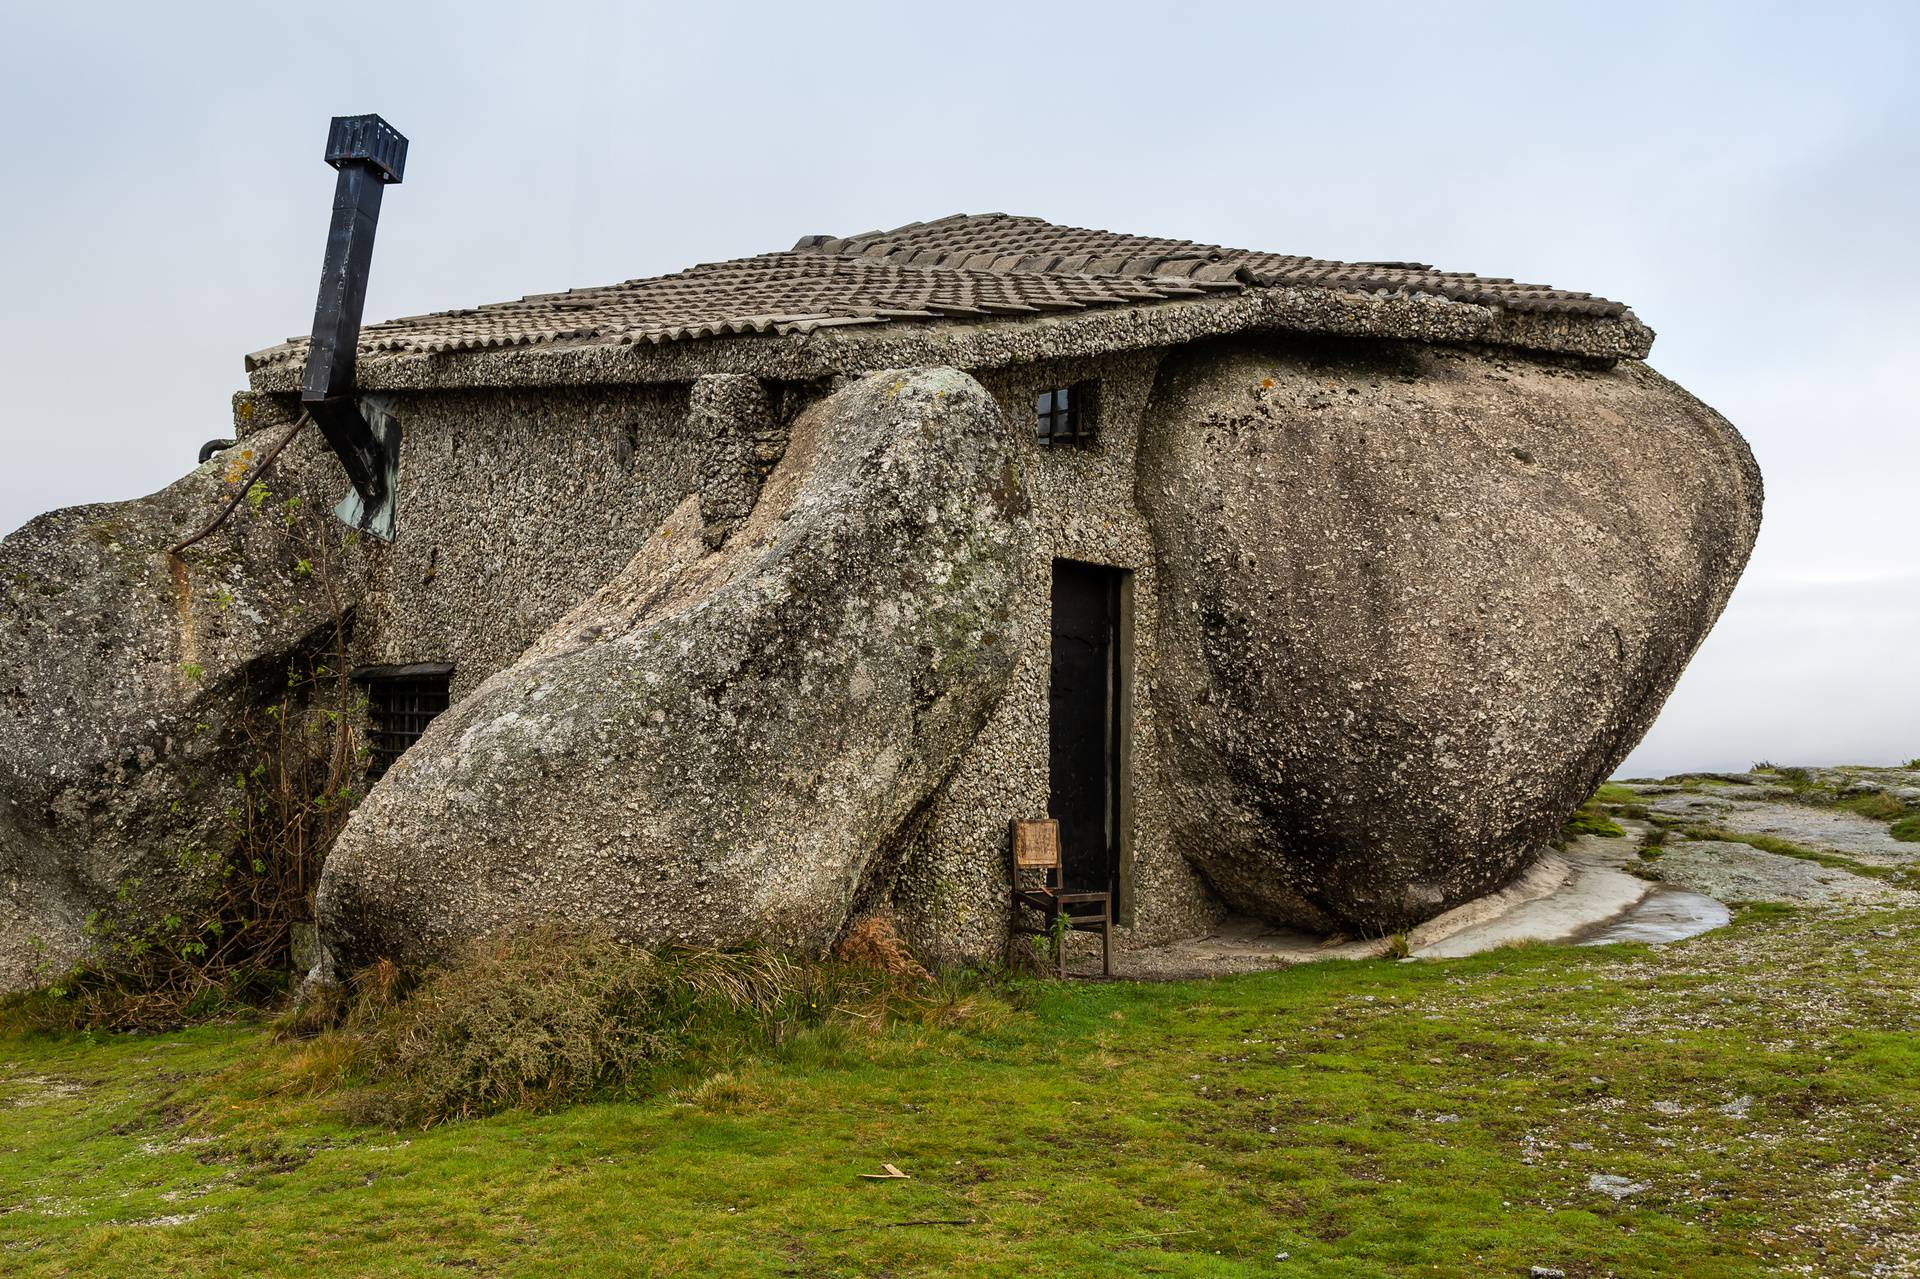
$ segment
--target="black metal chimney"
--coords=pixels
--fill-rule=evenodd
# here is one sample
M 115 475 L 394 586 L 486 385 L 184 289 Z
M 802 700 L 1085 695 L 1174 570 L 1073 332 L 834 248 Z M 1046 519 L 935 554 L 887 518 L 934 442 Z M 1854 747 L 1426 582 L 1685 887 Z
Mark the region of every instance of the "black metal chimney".
M 354 489 L 335 511 L 351 525 L 391 541 L 394 527 L 394 482 L 397 476 L 399 427 L 389 415 L 377 412 L 371 424 L 354 400 L 356 358 L 368 273 L 384 186 L 402 182 L 408 140 L 377 114 L 332 118 L 325 158 L 338 172 L 332 215 L 302 392 L 302 402 L 339 458 Z

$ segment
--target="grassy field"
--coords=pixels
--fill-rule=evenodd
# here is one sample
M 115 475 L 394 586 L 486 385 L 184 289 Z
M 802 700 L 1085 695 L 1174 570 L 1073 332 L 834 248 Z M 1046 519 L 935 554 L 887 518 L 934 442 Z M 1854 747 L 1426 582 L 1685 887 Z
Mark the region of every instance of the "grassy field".
M 156 1035 L 0 1039 L 0 1271 L 8 1275 L 834 1275 L 1523 1276 L 1536 1264 L 1577 1276 L 1920 1275 L 1920 910 L 1810 915 L 1752 907 L 1729 929 L 1663 948 L 1527 948 L 1445 963 L 1329 963 L 1203 984 L 1035 984 L 972 995 L 912 1024 L 810 1031 L 778 1056 L 684 1082 L 660 1097 L 395 1131 L 346 1123 L 338 1097 L 309 1091 L 327 1064 L 249 1024 Z M 889 1161 L 910 1180 L 862 1181 Z

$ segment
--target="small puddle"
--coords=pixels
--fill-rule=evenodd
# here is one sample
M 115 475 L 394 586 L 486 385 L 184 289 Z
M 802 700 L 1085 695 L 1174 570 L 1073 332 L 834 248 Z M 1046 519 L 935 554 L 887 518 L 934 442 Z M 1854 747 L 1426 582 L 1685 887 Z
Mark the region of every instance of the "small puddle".
M 1579 945 L 1600 945 L 1626 942 L 1655 943 L 1685 939 L 1730 923 L 1731 914 L 1726 905 L 1711 897 L 1690 891 L 1662 887 L 1656 889 L 1622 915 L 1598 925 L 1575 939 Z

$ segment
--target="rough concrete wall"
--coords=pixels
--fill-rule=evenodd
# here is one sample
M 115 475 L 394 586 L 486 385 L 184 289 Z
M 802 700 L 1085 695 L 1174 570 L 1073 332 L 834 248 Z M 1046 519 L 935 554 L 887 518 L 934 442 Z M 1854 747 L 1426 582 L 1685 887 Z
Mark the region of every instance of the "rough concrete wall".
M 825 388 L 716 374 L 690 386 L 413 393 L 395 397 L 404 432 L 398 537 L 392 546 L 361 542 L 371 581 L 355 636 L 355 660 L 371 664 L 452 660 L 456 701 L 519 658 L 535 637 L 615 575 L 689 494 L 698 496 L 705 543 L 716 544 L 750 509 L 785 444 L 788 418 Z M 1150 687 L 1155 651 L 1151 541 L 1133 500 L 1134 455 L 1140 419 L 1161 354 L 1154 352 L 1038 363 L 981 374 L 1019 438 L 1035 530 L 1023 548 L 1020 648 L 1013 686 L 905 854 L 897 896 L 913 943 L 936 960 L 986 959 L 1002 954 L 1007 920 L 1006 821 L 1047 812 L 1050 569 L 1056 556 L 1115 566 L 1134 572 L 1133 831 L 1127 875 L 1133 928 L 1121 930 L 1121 943 L 1161 941 L 1201 930 L 1215 913 L 1203 884 L 1170 847 L 1160 794 Z M 1101 382 L 1099 436 L 1094 448 L 1042 448 L 1031 438 L 1032 397 L 1042 388 L 1088 379 Z
M 700 485 L 699 453 L 684 447 L 685 388 L 607 388 L 584 393 L 566 391 L 421 393 L 394 397 L 403 433 L 397 537 L 390 546 L 363 539 L 372 582 L 355 635 L 355 660 L 377 664 L 452 661 L 456 699 L 517 658 L 532 640 L 620 569 L 667 514 Z
M 1122 864 L 1123 905 L 1130 908 L 1115 936 L 1119 945 L 1153 944 L 1202 931 L 1218 914 L 1209 891 L 1170 844 L 1151 690 L 1157 667 L 1156 573 L 1150 533 L 1135 503 L 1135 458 L 1142 419 L 1162 352 L 1040 362 L 979 373 L 1021 440 L 1023 474 L 1032 510 L 1032 535 L 1024 550 L 1018 633 L 1023 637 L 1009 691 L 927 814 L 925 823 L 906 851 L 892 899 L 902 930 L 919 953 L 937 963 L 992 961 L 1003 956 L 1010 918 L 1008 824 L 1011 819 L 1045 817 L 1048 805 L 1051 577 L 1055 557 L 1127 569 L 1133 573 L 1132 831 L 1130 864 Z M 1092 447 L 1045 447 L 1033 438 L 1034 399 L 1041 390 L 1093 379 L 1099 382 L 1098 436 Z
M 1737 436 L 1719 417 L 1637 362 L 1609 370 L 1416 343 L 1273 340 L 1054 359 L 978 373 L 1009 431 L 1032 523 L 1020 546 L 1009 633 L 1018 637 L 1006 692 L 928 803 L 916 805 L 898 852 L 865 872 L 863 905 L 889 898 L 910 941 L 933 961 L 987 960 L 1002 953 L 1009 918 L 1006 822 L 1047 812 L 1050 581 L 1055 557 L 1132 571 L 1131 843 L 1123 869 L 1123 944 L 1155 943 L 1203 930 L 1221 910 L 1213 890 L 1266 915 L 1375 928 L 1397 925 L 1499 883 L 1643 731 L 1736 580 L 1758 518 L 1759 481 Z M 530 645 L 622 572 L 669 520 L 710 551 L 738 529 L 784 518 L 789 497 L 761 487 L 786 444 L 786 421 L 823 388 L 718 375 L 680 386 L 400 393 L 395 409 L 405 428 L 397 543 L 360 539 L 351 556 L 358 662 L 454 661 L 456 700 L 526 656 Z M 1032 437 L 1032 399 L 1041 388 L 1099 380 L 1099 437 L 1092 448 L 1041 448 Z M 111 591 L 78 526 L 49 529 L 68 575 Z M 796 716 L 846 700 L 808 685 L 779 709 Z M 144 543 L 185 519 L 172 499 L 153 513 Z M 99 776 L 126 752 L 111 741 L 78 762 Z M 286 419 L 282 401 L 248 398 L 255 424 Z M 288 642 L 277 631 L 236 645 L 234 659 Z M 317 484 L 337 494 L 345 485 L 320 454 Z M 72 662 L 88 643 L 83 625 L 61 640 Z M 217 487 L 203 478 L 177 492 L 201 504 Z M 72 914 L 84 893 L 30 908 Z M 312 439 L 289 463 L 314 462 Z

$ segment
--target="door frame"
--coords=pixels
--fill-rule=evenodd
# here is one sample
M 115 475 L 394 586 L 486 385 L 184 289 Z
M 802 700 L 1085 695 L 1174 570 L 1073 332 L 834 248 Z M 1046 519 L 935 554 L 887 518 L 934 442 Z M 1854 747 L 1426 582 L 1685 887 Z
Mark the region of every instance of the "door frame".
M 1135 800 L 1133 780 L 1135 655 L 1134 600 L 1134 571 L 1127 567 L 1057 555 L 1049 562 L 1049 638 L 1052 632 L 1052 581 L 1062 564 L 1099 571 L 1109 582 L 1110 641 L 1106 731 L 1108 768 L 1106 813 L 1108 850 L 1112 865 L 1114 918 L 1117 923 L 1132 926 L 1135 914 L 1134 832 Z M 1051 742 L 1052 726 L 1050 710 L 1046 730 Z M 1050 643 L 1049 678 L 1052 670 Z

